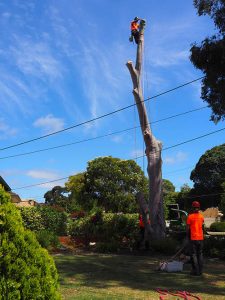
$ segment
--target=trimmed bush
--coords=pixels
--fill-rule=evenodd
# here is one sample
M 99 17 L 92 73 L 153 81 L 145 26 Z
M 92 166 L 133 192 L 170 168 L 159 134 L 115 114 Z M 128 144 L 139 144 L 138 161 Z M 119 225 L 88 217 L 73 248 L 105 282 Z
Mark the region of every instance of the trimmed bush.
M 25 228 L 34 231 L 47 230 L 52 232 L 58 235 L 65 235 L 67 232 L 67 222 L 68 218 L 66 213 L 59 210 L 51 206 L 39 206 L 35 207 L 26 207 L 20 208 L 20 210 Z
M 87 246 L 92 241 L 97 242 L 97 248 L 109 248 L 104 245 L 107 244 L 112 244 L 112 248 L 125 247 L 132 247 L 137 239 L 139 231 L 138 222 L 138 214 L 121 214 L 107 213 L 92 215 L 86 216 L 77 220 L 74 220 L 69 229 L 70 235 L 77 241 L 83 242 Z M 113 241 L 113 243 L 110 242 Z
M 0 186 L 0 271 L 0 291 L 1 299 L 16 300 L 29 300 L 33 299 L 48 300 L 62 299 L 57 291 L 58 283 L 58 277 L 56 268 L 53 260 L 46 250 L 42 248 L 37 241 L 34 233 L 24 229 L 21 216 L 18 209 L 10 201 L 10 196 Z
M 35 207 L 22 207 L 20 208 L 19 209 L 22 217 L 23 223 L 25 228 L 30 230 L 33 231 L 39 231 L 45 229 L 43 222 L 43 217 L 42 219 L 41 211 L 39 210 Z
M 217 232 L 225 232 L 225 222 L 215 222 L 211 224 L 210 227 L 210 231 Z

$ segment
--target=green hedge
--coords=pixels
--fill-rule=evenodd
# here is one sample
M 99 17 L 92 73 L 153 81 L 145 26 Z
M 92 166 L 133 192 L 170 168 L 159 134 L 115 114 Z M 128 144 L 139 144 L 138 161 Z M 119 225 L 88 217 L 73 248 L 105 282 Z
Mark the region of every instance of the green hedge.
M 210 227 L 210 231 L 217 232 L 225 232 L 225 222 L 215 222 L 211 224 Z
M 130 246 L 134 244 L 137 239 L 138 234 L 139 230 L 138 223 L 138 214 L 124 214 L 102 213 L 104 214 L 92 215 L 86 216 L 77 220 L 74 220 L 69 229 L 69 234 L 76 240 L 82 242 L 87 246 L 91 241 L 97 242 L 98 248 L 107 248 L 108 251 L 111 248 L 116 248 L 124 246 Z M 111 247 L 106 246 L 105 244 L 111 245 Z
M 59 211 L 50 206 L 39 206 L 35 207 L 25 207 L 19 208 L 23 221 L 23 223 L 26 229 L 29 229 L 33 231 L 38 232 L 42 230 L 47 230 L 57 235 L 65 235 L 67 232 L 67 226 L 68 218 L 66 213 L 64 212 Z
M 53 260 L 46 250 L 42 248 L 37 241 L 35 235 L 30 231 L 24 229 L 21 216 L 19 211 L 14 204 L 10 203 L 10 196 L 0 186 L 0 271 L 0 291 L 1 299 L 16 300 L 25 300 L 38 299 L 43 300 L 47 299 L 52 300 L 62 299 L 57 291 L 58 283 L 58 277 L 56 268 Z

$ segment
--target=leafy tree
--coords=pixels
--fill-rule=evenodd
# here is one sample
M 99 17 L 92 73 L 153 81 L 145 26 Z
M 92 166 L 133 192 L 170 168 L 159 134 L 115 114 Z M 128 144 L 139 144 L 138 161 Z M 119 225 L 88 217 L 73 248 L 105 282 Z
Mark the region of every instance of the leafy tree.
M 174 187 L 173 183 L 166 179 L 163 179 L 163 196 L 164 214 L 166 219 L 168 216 L 168 204 L 174 203 L 176 202 L 177 194 L 175 191 L 175 185 Z
M 180 188 L 180 192 L 183 193 L 188 193 L 192 190 L 191 189 L 187 183 L 183 184 Z
M 175 192 L 175 187 L 172 182 L 166 179 L 163 179 L 163 197 L 165 197 L 168 193 Z
M 52 258 L 45 249 L 41 248 L 32 232 L 24 229 L 20 213 L 18 209 L 11 203 L 9 194 L 7 194 L 0 186 L 0 271 L 0 291 L 1 299 L 22 300 L 38 299 L 43 300 L 47 299 L 52 300 L 62 299 L 61 298 L 57 291 L 57 285 L 58 275 Z
M 67 189 L 64 187 L 59 186 L 55 186 L 49 191 L 44 194 L 45 202 L 47 204 L 61 207 L 68 211 L 70 210 L 70 206 L 71 204 L 67 195 Z
M 222 192 L 222 184 L 225 180 L 225 144 L 215 147 L 210 150 L 206 151 L 200 158 L 195 168 L 191 173 L 190 179 L 194 181 L 194 188 L 191 194 L 216 194 L 215 196 L 204 197 L 201 202 L 206 202 L 204 204 L 217 206 L 220 200 L 220 196 L 217 194 Z
M 191 199 L 192 195 L 192 193 L 191 195 L 192 190 L 189 186 L 189 185 L 185 183 L 180 187 L 180 191 L 177 194 L 177 201 L 175 201 L 179 204 L 179 208 L 182 210 L 189 211 L 189 210 L 191 206 L 191 202 L 192 204 L 193 199 Z
M 84 173 L 79 173 L 75 175 L 69 177 L 68 183 L 67 181 L 65 184 L 66 188 L 69 192 L 69 202 L 71 203 L 70 208 L 71 208 L 70 211 L 79 211 L 83 209 L 82 204 L 83 204 L 82 200 L 82 196 L 85 190 L 85 176 L 86 172 L 82 172 Z
M 118 158 L 114 158 L 110 157 L 100 157 L 88 162 L 88 166 L 86 172 L 77 176 L 71 176 L 68 183 L 66 184 L 67 188 L 71 191 L 71 195 L 75 197 L 78 204 L 83 210 L 90 210 L 95 207 L 100 207 L 107 212 L 121 212 L 128 213 L 137 211 L 137 206 L 135 198 L 136 193 L 140 191 L 144 192 L 147 196 L 148 190 L 148 181 L 140 167 L 132 160 L 122 160 Z
M 203 40 L 200 46 L 196 45 L 196 43 L 192 46 L 190 59 L 196 68 L 202 70 L 205 76 L 202 82 L 202 92 L 201 96 L 203 100 L 207 102 L 212 109 L 211 119 L 215 122 L 219 121 L 221 119 L 225 119 L 225 92 L 224 94 L 225 86 L 225 0 L 194 0 L 194 5 L 198 12 L 199 16 L 205 15 L 209 15 L 213 20 L 215 25 L 218 30 L 217 34 L 207 38 Z

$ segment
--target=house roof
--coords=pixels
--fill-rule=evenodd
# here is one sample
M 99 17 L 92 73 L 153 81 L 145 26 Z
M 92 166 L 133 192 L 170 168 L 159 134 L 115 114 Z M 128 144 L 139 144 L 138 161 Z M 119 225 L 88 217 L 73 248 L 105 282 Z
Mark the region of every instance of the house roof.
M 4 188 L 7 192 L 11 191 L 11 188 L 9 186 L 1 176 L 0 177 L 0 183 Z

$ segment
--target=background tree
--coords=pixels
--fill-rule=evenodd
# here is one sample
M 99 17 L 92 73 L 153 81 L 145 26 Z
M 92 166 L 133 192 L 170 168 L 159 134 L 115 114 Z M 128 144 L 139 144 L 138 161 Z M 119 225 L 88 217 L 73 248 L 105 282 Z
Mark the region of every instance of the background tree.
M 36 299 L 43 299 L 56 300 L 61 298 L 57 291 L 58 282 L 58 277 L 54 262 L 52 258 L 44 248 L 43 250 L 38 243 L 33 233 L 24 229 L 21 216 L 18 209 L 11 203 L 9 194 L 6 193 L 0 185 L 0 271 L 0 291 L 1 299 L 21 299 L 25 300 Z
M 70 210 L 70 202 L 67 193 L 68 193 L 66 187 L 56 186 L 49 191 L 44 194 L 45 202 L 45 203 L 50 205 L 53 206 L 59 206 L 63 208 L 67 211 Z
M 88 162 L 87 171 L 84 173 L 76 175 L 70 177 L 68 183 L 65 184 L 71 193 L 71 197 L 74 197 L 73 201 L 75 200 L 78 206 L 87 211 L 91 210 L 95 207 L 101 208 L 107 212 L 122 212 L 126 213 L 137 212 L 137 206 L 135 198 L 136 193 L 141 191 L 146 195 L 148 191 L 148 181 L 140 167 L 132 160 L 122 160 L 118 158 L 114 158 L 109 156 L 110 157 L 100 157 Z
M 180 189 L 180 192 L 178 192 L 177 197 L 177 203 L 179 204 L 179 208 L 182 210 L 188 211 L 190 208 L 191 204 L 193 200 L 191 195 L 191 191 L 192 191 L 191 187 L 189 187 L 189 185 L 185 183 L 185 184 L 182 185 Z
M 174 203 L 176 203 L 177 199 L 177 192 L 175 192 L 175 187 L 172 182 L 166 179 L 163 179 L 163 199 L 164 211 L 165 217 L 167 220 L 168 214 L 168 205 Z
M 194 181 L 194 188 L 190 194 L 195 194 L 199 195 L 204 194 L 206 197 L 202 197 L 201 202 L 204 208 L 208 207 L 212 205 L 214 206 L 218 206 L 220 199 L 220 195 L 217 194 L 222 192 L 222 188 L 221 186 L 224 181 L 225 183 L 225 144 L 215 147 L 210 150 L 206 151 L 200 158 L 195 168 L 191 173 L 190 179 Z M 216 195 L 209 195 L 214 193 Z M 207 194 L 209 194 L 208 198 Z
M 225 0 L 194 0 L 194 5 L 198 11 L 199 16 L 208 14 L 213 20 L 215 25 L 218 30 L 218 33 L 203 40 L 199 47 L 196 43 L 192 46 L 190 59 L 196 68 L 202 70 L 205 76 L 202 82 L 202 91 L 201 96 L 203 100 L 207 102 L 212 109 L 211 121 L 218 122 L 221 119 L 225 119 L 225 46 Z
M 68 198 L 69 196 L 69 201 L 71 204 L 71 211 L 79 211 L 83 209 L 84 209 L 84 204 L 82 200 L 83 195 L 85 191 L 85 176 L 86 172 L 82 172 L 84 173 L 80 173 L 70 176 L 69 179 L 65 184 L 66 188 L 69 193 Z

